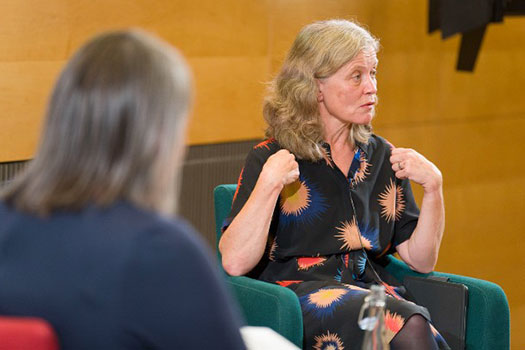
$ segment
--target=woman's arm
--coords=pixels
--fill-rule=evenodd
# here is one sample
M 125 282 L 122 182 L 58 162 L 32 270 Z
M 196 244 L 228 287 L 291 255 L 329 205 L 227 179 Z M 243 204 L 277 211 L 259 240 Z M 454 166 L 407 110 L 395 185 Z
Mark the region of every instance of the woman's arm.
M 280 150 L 268 158 L 263 167 L 256 184 L 246 203 L 223 234 L 219 243 L 219 249 L 222 255 L 223 267 L 228 274 L 236 276 L 245 274 L 255 267 L 264 253 L 272 217 L 279 194 L 284 186 L 296 180 L 299 176 L 298 165 L 293 155 L 285 150 Z
M 440 246 L 444 230 L 445 217 L 444 202 L 442 190 L 442 177 L 441 173 L 437 167 L 420 154 L 413 150 L 401 148 L 394 148 L 390 160 L 394 171 L 397 178 L 411 180 L 419 184 L 423 187 L 424 192 L 419 219 L 411 238 L 397 246 L 397 251 L 402 259 L 413 269 L 419 272 L 428 273 L 433 270 L 437 261 Z

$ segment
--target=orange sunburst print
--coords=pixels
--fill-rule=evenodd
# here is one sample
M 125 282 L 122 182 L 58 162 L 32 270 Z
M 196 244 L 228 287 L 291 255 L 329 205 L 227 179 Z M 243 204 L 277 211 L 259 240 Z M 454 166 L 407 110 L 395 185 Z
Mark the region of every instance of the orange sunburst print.
M 299 216 L 310 204 L 310 190 L 303 181 L 298 180 L 294 182 L 285 186 L 281 192 L 280 204 L 282 212 L 286 215 L 292 215 Z
M 238 180 L 236 190 L 233 197 L 232 202 L 232 208 L 234 203 L 236 199 L 240 188 L 242 184 L 244 168 L 244 166 L 241 170 Z
M 332 333 L 331 334 L 329 330 L 327 333 L 315 337 L 314 340 L 317 343 L 313 347 L 314 350 L 344 350 L 344 347 L 342 341 L 336 333 Z
M 369 169 L 370 166 L 371 168 L 371 164 L 367 162 L 367 161 L 363 154 L 361 154 L 360 159 L 360 166 L 358 170 L 356 172 L 353 179 L 352 180 L 352 185 L 354 185 L 361 182 L 370 174 Z
M 368 289 L 362 288 L 358 286 L 344 283 L 343 285 L 352 290 L 365 292 L 368 293 L 369 291 Z
M 392 313 L 388 310 L 386 310 L 384 315 L 385 325 L 386 334 L 385 335 L 387 341 L 390 342 L 393 338 L 400 330 L 403 326 L 405 322 L 405 319 L 401 316 L 396 313 Z
M 348 293 L 348 290 L 343 288 L 335 288 L 331 289 L 322 289 L 314 293 L 310 294 L 308 298 L 310 303 L 314 305 L 319 308 L 325 308 L 331 306 L 335 302 L 341 300 L 344 295 Z
M 268 254 L 268 259 L 271 261 L 275 261 L 275 253 L 278 247 L 275 238 L 271 244 Z
M 351 223 L 346 221 L 342 223 L 342 226 L 336 228 L 340 232 L 334 236 L 339 240 L 343 242 L 341 249 L 344 250 L 355 250 L 361 248 L 361 241 L 364 248 L 370 250 L 372 247 L 371 241 L 362 236 L 358 226 L 354 217 Z
M 295 284 L 303 282 L 302 280 L 284 280 L 280 281 L 276 281 L 276 284 L 281 285 L 279 286 L 287 287 L 293 284 Z
M 434 337 L 438 336 L 440 335 L 437 329 L 431 324 L 430 325 L 431 331 Z
M 326 260 L 326 258 L 322 257 L 300 257 L 302 258 L 297 258 L 298 270 L 303 270 L 305 271 L 311 268 L 311 267 L 323 265 L 323 264 Z
M 322 149 L 322 154 L 323 158 L 327 165 L 331 167 L 331 168 L 335 168 L 334 167 L 329 154 L 328 153 L 325 149 Z
M 403 191 L 401 187 L 394 183 L 394 181 L 390 178 L 390 184 L 386 186 L 385 190 L 379 195 L 378 201 L 382 208 L 381 212 L 381 216 L 388 222 L 395 220 L 399 220 L 405 208 L 405 203 Z
M 266 148 L 269 150 L 270 150 L 269 146 L 267 145 L 272 143 L 276 140 L 274 138 L 270 138 L 266 140 L 262 142 L 261 142 L 255 146 L 254 145 L 254 149 L 265 147 Z

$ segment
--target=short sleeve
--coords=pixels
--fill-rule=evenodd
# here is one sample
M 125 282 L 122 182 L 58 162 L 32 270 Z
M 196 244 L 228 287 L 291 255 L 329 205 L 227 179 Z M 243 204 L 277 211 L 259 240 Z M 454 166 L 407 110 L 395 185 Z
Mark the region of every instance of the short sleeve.
M 393 248 L 397 247 L 397 246 L 410 238 L 417 224 L 420 212 L 417 204 L 414 198 L 410 182 L 407 178 L 402 180 L 396 179 L 397 185 L 402 190 L 398 194 L 398 202 L 405 207 L 404 208 L 399 219 L 394 226 L 394 233 L 392 243 Z
M 256 184 L 263 167 L 269 157 L 280 149 L 276 142 L 271 139 L 269 139 L 255 146 L 248 154 L 238 179 L 237 188 L 233 200 L 231 211 L 229 215 L 224 221 L 222 225 L 222 231 L 224 231 L 230 224 L 243 207 L 249 198 Z
M 137 249 L 130 260 L 122 285 L 121 312 L 124 339 L 129 348 L 135 348 L 138 342 L 146 348 L 163 349 L 245 349 L 239 330 L 241 325 L 238 310 L 229 296 L 216 268 L 212 264 L 209 252 L 193 230 L 186 224 L 177 223 L 172 225 L 162 225 L 143 234 L 137 245 Z
M 382 232 L 384 239 L 388 237 L 388 241 L 384 243 L 388 253 L 395 253 L 397 246 L 410 238 L 417 225 L 420 212 L 412 191 L 410 180 L 397 178 L 390 162 L 391 151 L 394 146 L 384 138 L 375 135 L 371 140 L 373 145 L 374 163 L 378 169 L 380 181 L 378 183 L 381 187 L 381 192 L 379 196 L 384 224 Z

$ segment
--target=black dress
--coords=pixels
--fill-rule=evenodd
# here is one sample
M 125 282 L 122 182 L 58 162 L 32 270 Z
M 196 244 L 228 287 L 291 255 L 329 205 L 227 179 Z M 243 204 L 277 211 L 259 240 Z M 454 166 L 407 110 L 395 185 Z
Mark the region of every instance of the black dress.
M 388 296 L 384 319 L 390 341 L 411 315 L 420 314 L 430 320 L 427 309 L 403 299 L 400 284 L 380 266 L 381 256 L 396 252 L 396 246 L 409 239 L 417 224 L 419 210 L 414 200 L 409 181 L 396 179 L 389 160 L 392 146 L 382 138 L 373 134 L 367 144 L 359 144 L 347 176 L 331 160 L 329 144 L 324 144 L 326 159 L 316 162 L 298 160 L 300 175 L 299 180 L 285 187 L 280 195 L 273 215 L 265 257 L 251 273 L 253 277 L 290 288 L 298 295 L 303 313 L 305 337 L 304 349 L 360 349 L 363 335 L 357 324 L 358 313 L 371 284 L 384 284 Z M 230 215 L 224 222 L 225 229 L 244 205 L 251 194 L 266 159 L 282 148 L 275 140 L 269 139 L 256 146 L 249 154 L 240 176 Z M 441 349 L 449 349 L 437 331 L 431 327 Z

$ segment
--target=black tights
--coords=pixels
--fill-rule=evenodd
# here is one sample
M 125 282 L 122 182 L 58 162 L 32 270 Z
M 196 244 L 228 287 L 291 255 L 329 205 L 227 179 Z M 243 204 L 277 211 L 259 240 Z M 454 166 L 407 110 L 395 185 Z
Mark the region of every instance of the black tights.
M 410 317 L 399 332 L 395 336 L 390 343 L 391 350 L 438 350 L 438 347 L 431 330 L 428 321 L 422 316 L 417 314 Z

